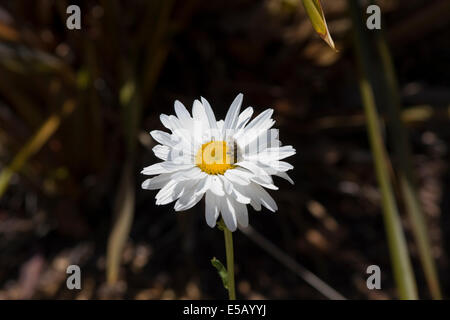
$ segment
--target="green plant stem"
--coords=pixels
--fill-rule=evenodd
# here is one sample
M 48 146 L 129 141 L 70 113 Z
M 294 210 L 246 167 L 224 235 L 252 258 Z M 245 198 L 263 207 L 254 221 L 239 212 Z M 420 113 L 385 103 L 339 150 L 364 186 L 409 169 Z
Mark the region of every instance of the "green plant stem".
M 360 76 L 359 81 L 360 90 L 364 108 L 369 139 L 375 163 L 375 170 L 381 194 L 384 221 L 393 270 L 399 296 L 402 299 L 418 299 L 417 289 L 408 251 L 405 237 L 403 232 L 397 206 L 392 187 L 389 174 L 388 157 L 383 140 L 379 121 L 380 119 L 377 111 L 372 87 L 368 80 L 368 70 L 370 70 L 371 61 L 368 57 L 367 47 L 367 42 L 365 38 L 365 27 L 362 22 L 358 5 L 356 1 L 350 0 L 348 2 L 351 17 L 354 25 L 355 41 L 355 47 L 358 60 Z
M 227 269 L 228 277 L 228 287 L 229 299 L 232 300 L 236 300 L 235 286 L 234 275 L 234 257 L 233 242 L 232 233 L 228 228 L 224 226 L 223 230 L 224 230 L 225 243 L 226 251 Z

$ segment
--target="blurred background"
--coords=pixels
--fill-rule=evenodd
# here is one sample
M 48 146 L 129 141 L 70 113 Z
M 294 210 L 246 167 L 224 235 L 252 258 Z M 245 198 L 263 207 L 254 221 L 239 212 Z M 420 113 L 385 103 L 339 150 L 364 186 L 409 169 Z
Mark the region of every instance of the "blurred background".
M 348 299 L 394 299 L 398 298 L 383 220 L 382 199 L 377 182 L 360 91 L 361 64 L 372 85 L 386 149 L 391 159 L 387 162 L 420 298 L 434 298 L 422 266 L 421 257 L 396 170 L 395 128 L 390 128 L 392 100 L 398 99 L 401 108 L 397 112 L 411 149 L 409 157 L 423 219 L 419 224 L 430 239 L 423 252 L 434 260 L 444 298 L 449 293 L 450 189 L 449 157 L 450 127 L 450 0 L 378 0 L 382 13 L 382 32 L 359 28 L 346 0 L 322 0 L 323 10 L 338 51 L 332 50 L 315 32 L 300 0 L 240 0 L 218 1 L 187 0 L 77 1 L 38 0 L 34 1 L 2 0 L 0 4 L 0 299 L 223 299 L 228 295 L 210 261 L 214 256 L 225 262 L 223 233 L 206 225 L 202 203 L 187 212 L 175 214 L 172 205 L 155 206 L 155 191 L 141 191 L 141 168 L 159 161 L 150 150 L 155 143 L 147 132 L 163 128 L 159 120 L 160 113 L 173 114 L 173 103 L 177 98 L 188 107 L 201 95 L 208 99 L 219 118 L 223 118 L 232 100 L 240 92 L 244 93 L 244 106 L 252 105 L 257 113 L 272 106 L 282 142 L 297 148 L 297 154 L 288 160 L 296 168 L 290 173 L 296 184 L 276 179 L 280 191 L 270 192 L 279 205 L 278 213 L 249 211 L 251 224 L 261 237 L 235 232 L 236 287 L 239 299 L 327 299 L 327 295 L 305 281 L 305 269 L 290 266 L 275 257 L 280 252 L 315 274 L 322 281 Z M 66 289 L 66 268 L 75 263 L 82 269 L 82 290 Z M 82 15 L 81 31 L 66 29 L 67 5 L 79 4 Z M 373 264 L 380 266 L 382 291 L 366 289 L 366 267 Z M 395 75 L 399 88 L 389 91 L 386 75 Z M 362 1 L 358 16 L 365 25 L 367 2 Z M 279 251 L 273 252 L 262 239 L 269 240 Z M 379 43 L 388 44 L 387 51 L 380 50 Z M 388 60 L 395 67 L 385 68 Z

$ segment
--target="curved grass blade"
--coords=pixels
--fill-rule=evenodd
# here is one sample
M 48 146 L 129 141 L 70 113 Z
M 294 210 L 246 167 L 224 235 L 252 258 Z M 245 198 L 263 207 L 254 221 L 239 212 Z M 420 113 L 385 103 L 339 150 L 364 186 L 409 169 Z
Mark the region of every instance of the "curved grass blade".
M 16 155 L 10 165 L 3 170 L 0 174 L 0 199 L 6 190 L 9 184 L 9 182 L 13 174 L 21 170 L 24 165 L 29 159 L 31 157 L 39 151 L 56 131 L 59 127 L 63 118 L 72 113 L 75 107 L 75 103 L 71 100 L 67 100 L 64 104 L 60 113 L 52 115 L 47 119 L 31 138 Z
M 319 35 L 333 50 L 337 51 L 334 42 L 328 29 L 327 23 L 325 17 L 321 4 L 319 0 L 301 0 L 305 8 L 306 12 L 309 17 L 314 29 Z

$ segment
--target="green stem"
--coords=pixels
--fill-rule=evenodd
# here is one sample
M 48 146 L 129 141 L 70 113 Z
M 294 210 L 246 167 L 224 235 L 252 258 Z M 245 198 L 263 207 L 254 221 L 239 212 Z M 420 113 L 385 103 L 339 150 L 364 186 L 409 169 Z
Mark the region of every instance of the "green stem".
M 226 251 L 227 269 L 228 277 L 228 287 L 229 299 L 232 300 L 236 300 L 235 286 L 234 275 L 234 257 L 233 242 L 232 233 L 228 228 L 224 226 L 223 230 L 224 230 L 225 243 Z

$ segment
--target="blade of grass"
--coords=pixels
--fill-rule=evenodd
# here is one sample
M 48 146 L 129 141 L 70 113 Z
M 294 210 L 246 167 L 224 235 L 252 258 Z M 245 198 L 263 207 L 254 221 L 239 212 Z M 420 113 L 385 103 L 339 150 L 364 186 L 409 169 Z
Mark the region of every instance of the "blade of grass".
M 403 196 L 409 219 L 411 223 L 421 262 L 429 289 L 431 294 L 434 299 L 441 299 L 442 296 L 435 264 L 432 256 L 432 252 L 427 229 L 427 225 L 418 199 L 413 172 L 411 158 L 411 150 L 408 138 L 408 132 L 401 118 L 401 98 L 400 98 L 394 64 L 383 32 L 376 32 L 376 43 L 378 52 L 380 56 L 383 68 L 385 80 L 385 90 L 388 97 L 388 108 L 389 116 L 388 127 L 397 159 L 395 167 L 397 172 L 401 191 Z
M 14 173 L 19 172 L 24 165 L 34 154 L 38 152 L 56 131 L 59 127 L 63 118 L 72 113 L 75 107 L 75 103 L 71 100 L 67 100 L 63 106 L 60 113 L 51 115 L 42 125 L 31 138 L 16 155 L 10 165 L 0 172 L 0 199 L 8 187 L 11 178 Z
M 120 100 L 124 129 L 124 139 L 126 146 L 126 162 L 122 170 L 121 177 L 114 207 L 114 220 L 112 229 L 108 239 L 106 272 L 108 284 L 113 285 L 118 281 L 122 254 L 124 248 L 130 232 L 134 214 L 135 195 L 134 188 L 134 158 L 136 142 L 136 131 L 139 123 L 140 105 L 135 81 L 131 79 L 124 83 L 120 91 Z
M 359 83 L 361 96 L 366 117 L 368 134 L 371 147 L 374 158 L 376 174 L 381 193 L 384 221 L 393 270 L 399 297 L 402 299 L 418 299 L 417 289 L 406 242 L 401 223 L 398 210 L 391 183 L 389 173 L 388 156 L 383 141 L 380 125 L 380 118 L 377 111 L 372 87 L 368 81 L 367 70 L 370 70 L 370 61 L 367 57 L 367 48 L 365 36 L 365 26 L 361 19 L 359 7 L 356 1 L 350 0 L 348 2 L 350 15 L 353 23 L 355 39 L 354 40 L 355 49 L 359 67 Z
M 136 138 L 140 109 L 140 105 L 135 81 L 131 79 L 125 83 L 120 91 L 120 100 L 122 107 L 122 114 L 124 126 L 124 139 L 126 144 L 127 150 L 126 162 L 122 170 L 121 177 L 114 207 L 114 220 L 112 229 L 108 239 L 107 250 L 107 262 L 106 266 L 107 280 L 108 284 L 113 285 L 118 281 L 122 254 L 124 248 L 130 232 L 134 214 L 135 195 L 134 188 L 134 158 L 136 142 Z
M 117 196 L 117 201 L 115 206 L 116 218 L 108 241 L 107 258 L 107 280 L 109 284 L 114 284 L 118 279 L 118 273 L 120 265 L 122 252 L 129 234 L 134 214 L 134 203 L 135 199 L 134 190 L 134 183 L 132 176 L 128 177 L 134 170 L 134 162 L 137 140 L 137 136 L 142 110 L 142 99 L 151 95 L 168 51 L 166 45 L 156 46 L 156 53 L 152 52 L 145 64 L 143 81 L 137 81 L 136 71 L 140 68 L 137 62 L 139 58 L 137 55 L 130 65 L 129 63 L 121 65 L 121 71 L 123 78 L 123 83 L 121 88 L 119 97 L 124 127 L 124 138 L 127 149 L 127 163 L 123 170 L 122 177 Z M 153 31 L 153 36 L 157 39 L 149 39 L 149 43 L 161 42 L 167 31 L 167 19 L 169 18 L 172 7 L 172 1 L 162 1 L 160 11 L 166 14 L 157 16 L 166 23 L 157 23 L 157 28 L 162 29 Z
M 303 5 L 310 20 L 315 30 L 324 41 L 334 50 L 336 50 L 334 42 L 329 32 L 327 24 L 323 10 L 321 4 L 319 0 L 302 0 Z
M 115 214 L 115 220 L 110 235 L 108 239 L 106 268 L 107 272 L 107 280 L 108 284 L 113 284 L 117 282 L 119 276 L 119 272 L 122 254 L 124 248 L 130 231 L 134 215 L 134 207 L 135 203 L 133 162 L 128 160 L 123 169 L 118 191 L 117 192 L 114 216 Z

